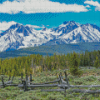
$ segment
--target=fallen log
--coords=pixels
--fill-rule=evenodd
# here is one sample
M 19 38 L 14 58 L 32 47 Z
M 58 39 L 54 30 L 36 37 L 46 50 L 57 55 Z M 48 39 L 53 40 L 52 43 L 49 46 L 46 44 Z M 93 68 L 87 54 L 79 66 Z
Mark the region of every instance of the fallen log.
M 10 84 L 14 82 L 11 81 L 7 81 L 9 82 L 4 82 L 4 84 Z M 3 83 L 1 82 L 0 82 L 1 85 Z
M 67 82 L 62 79 L 61 78 L 62 84 L 67 84 Z
M 6 86 L 18 86 L 18 84 L 6 84 Z
M 30 84 L 32 85 L 27 85 L 27 87 L 57 87 L 59 85 L 57 84 L 48 84 L 38 85 L 34 85 Z M 23 87 L 23 84 L 19 84 L 21 85 L 18 85 L 18 87 Z
M 30 84 L 32 85 L 26 85 L 29 87 L 56 87 L 65 88 L 69 88 L 67 87 L 73 88 L 78 87 L 76 88 L 83 87 L 100 87 L 100 85 L 71 85 L 59 84 L 44 84 L 36 85 Z M 23 87 L 23 84 L 19 84 L 18 87 Z
M 18 84 L 18 87 L 24 87 L 24 85 L 22 84 Z
M 89 87 L 87 88 L 92 87 L 100 87 L 100 85 L 69 85 L 69 86 L 64 84 L 61 84 L 57 86 L 60 87 L 66 87 L 67 88 L 68 87 L 73 88 L 78 87 L 76 88 L 83 87 Z
M 71 92 L 75 92 L 86 93 L 92 93 L 92 94 L 96 93 L 100 93 L 100 90 L 86 90 L 74 89 L 75 90 L 71 90 Z
M 5 84 L 5 86 L 18 86 L 18 84 Z M 0 86 L 3 86 L 3 84 L 0 84 Z
M 14 82 L 11 81 L 7 81 L 9 82 L 5 82 L 5 84 L 10 84 Z
M 44 89 L 40 90 L 46 92 L 50 92 L 57 91 L 58 92 L 65 91 L 65 89 L 55 89 L 43 90 Z

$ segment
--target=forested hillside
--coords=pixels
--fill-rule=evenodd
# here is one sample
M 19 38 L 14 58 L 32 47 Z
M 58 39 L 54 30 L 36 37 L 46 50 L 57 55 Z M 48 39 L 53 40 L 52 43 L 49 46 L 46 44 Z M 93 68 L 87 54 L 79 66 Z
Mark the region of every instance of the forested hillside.
M 40 72 L 48 70 L 52 71 L 53 70 L 60 69 L 64 69 L 69 68 L 69 64 L 72 63 L 73 60 L 71 60 L 71 55 L 72 57 L 73 53 L 70 53 L 66 55 L 58 55 L 54 54 L 53 56 L 48 56 L 48 55 L 44 57 L 44 56 L 37 54 L 38 55 L 33 54 L 35 55 L 25 56 L 21 57 L 13 58 L 0 59 L 0 74 L 2 74 L 12 76 L 19 76 L 22 72 L 24 75 L 27 74 L 33 73 L 34 75 L 34 72 Z M 86 51 L 85 53 L 76 53 L 78 57 L 79 62 L 79 66 L 84 66 L 84 67 L 88 66 L 92 66 L 99 67 L 100 57 L 100 51 L 98 50 L 99 51 L 94 51 L 90 52 Z
M 55 52 L 58 56 L 58 54 L 65 54 L 65 55 L 69 53 L 72 53 L 74 51 L 77 53 L 85 52 L 86 50 L 90 52 L 95 50 L 97 50 L 95 51 L 100 50 L 100 43 L 98 42 L 90 42 L 88 43 L 87 41 L 86 43 L 82 43 L 70 44 L 63 44 L 55 45 L 47 46 L 47 45 L 35 47 L 26 48 L 10 51 L 0 52 L 0 58 L 7 58 L 14 57 L 23 56 L 27 56 L 33 54 L 39 54 L 45 56 L 48 54 L 50 56 L 52 56 Z

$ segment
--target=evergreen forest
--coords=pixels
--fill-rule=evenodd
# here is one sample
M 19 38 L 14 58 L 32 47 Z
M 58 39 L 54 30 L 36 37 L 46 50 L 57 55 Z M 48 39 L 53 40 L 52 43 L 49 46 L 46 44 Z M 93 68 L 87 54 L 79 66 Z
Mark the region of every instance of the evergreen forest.
M 11 58 L 2 59 L 1 57 L 0 62 L 0 74 L 7 75 L 9 75 L 9 79 L 12 76 L 20 76 L 22 72 L 25 76 L 25 74 L 33 74 L 38 72 L 47 71 L 51 71 L 59 69 L 68 69 L 72 67 L 70 66 L 76 67 L 74 66 L 73 66 L 75 61 L 75 59 L 78 64 L 75 66 L 83 66 L 81 67 L 93 66 L 97 68 L 100 67 L 100 52 L 99 50 L 97 51 L 93 51 L 91 52 L 85 51 L 85 53 L 78 53 L 72 52 L 74 53 L 69 53 L 66 55 L 58 55 L 54 54 L 53 56 L 44 56 L 37 54 L 37 55 L 35 54 L 28 56 L 19 57 Z M 74 57 L 72 56 L 77 55 Z

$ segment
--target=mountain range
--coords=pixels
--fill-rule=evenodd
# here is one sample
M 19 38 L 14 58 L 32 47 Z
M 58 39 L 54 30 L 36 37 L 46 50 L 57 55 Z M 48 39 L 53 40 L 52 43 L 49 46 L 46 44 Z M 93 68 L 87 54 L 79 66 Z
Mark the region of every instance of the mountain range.
M 38 30 L 34 28 L 30 25 L 31 26 L 25 25 L 23 25 L 18 23 L 11 25 L 8 29 L 1 33 L 0 34 L 0 52 L 5 51 L 15 50 L 18 49 L 22 48 L 33 47 L 45 45 L 48 46 L 52 45 L 65 44 L 72 44 L 88 42 L 100 42 L 100 27 L 97 26 L 92 24 L 81 24 L 77 23 L 74 21 L 66 21 L 62 23 L 62 24 L 55 28 L 46 28 L 46 27 L 40 30 Z
M 3 59 L 8 58 L 23 56 L 28 56 L 32 54 L 39 54 L 45 56 L 50 55 L 48 56 L 52 56 L 55 52 L 57 55 L 64 54 L 65 54 L 65 55 L 69 53 L 72 53 L 74 51 L 77 53 L 85 53 L 85 51 L 91 52 L 92 51 L 97 50 L 95 51 L 100 50 L 100 43 L 98 42 L 86 42 L 84 43 L 80 43 L 70 44 L 66 44 L 52 45 L 46 45 L 46 46 L 44 45 L 33 47 L 24 48 L 16 50 L 6 51 L 0 53 L 0 58 L 5 58 Z

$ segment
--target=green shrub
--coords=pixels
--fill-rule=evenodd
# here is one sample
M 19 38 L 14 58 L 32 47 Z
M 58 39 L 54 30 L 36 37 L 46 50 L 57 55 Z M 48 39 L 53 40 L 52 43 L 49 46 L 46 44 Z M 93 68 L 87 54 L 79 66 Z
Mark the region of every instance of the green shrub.
M 80 76 L 82 72 L 82 71 L 79 70 L 79 63 L 80 61 L 78 56 L 74 51 L 70 58 L 70 73 L 75 76 Z

